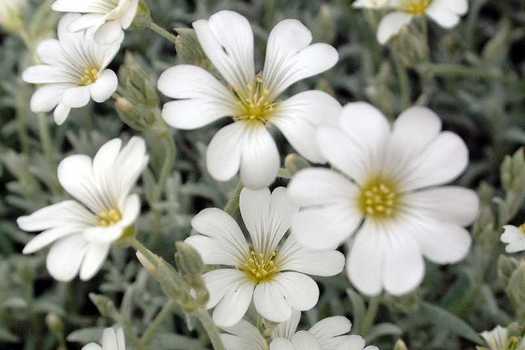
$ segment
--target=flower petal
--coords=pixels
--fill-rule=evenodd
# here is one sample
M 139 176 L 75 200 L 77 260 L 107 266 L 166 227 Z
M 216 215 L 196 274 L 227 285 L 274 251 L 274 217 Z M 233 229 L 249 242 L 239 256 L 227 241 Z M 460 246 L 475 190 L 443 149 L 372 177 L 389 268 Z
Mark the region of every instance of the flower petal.
M 314 250 L 306 249 L 296 241 L 295 236 L 290 236 L 279 250 L 279 256 L 282 260 L 281 265 L 281 269 L 295 271 L 317 276 L 333 276 L 338 274 L 344 269 L 345 259 L 343 254 L 335 250 Z
M 423 280 L 425 268 L 421 250 L 413 236 L 409 233 L 409 229 L 405 223 L 395 223 L 392 225 L 383 225 L 384 235 L 384 261 L 382 277 L 385 289 L 392 295 L 403 295 L 415 289 Z
M 119 203 L 123 203 L 123 200 L 126 199 L 144 170 L 147 166 L 149 159 L 146 149 L 146 145 L 143 138 L 134 136 L 130 139 L 120 152 L 115 162 L 114 170 L 117 170 L 117 175 L 112 175 L 116 180 L 115 186 L 116 188 L 115 193 L 119 194 Z
M 223 341 L 225 348 L 229 350 L 267 350 L 266 341 L 257 328 L 250 323 L 242 319 L 239 323 L 234 326 L 223 328 L 230 334 L 221 334 L 221 338 Z
M 383 267 L 385 259 L 385 244 L 386 239 L 385 234 L 379 227 L 369 220 L 366 220 L 359 232 L 357 233 L 349 250 L 347 266 L 347 270 L 348 276 L 355 287 L 364 294 L 371 296 L 379 295 L 383 287 Z
M 445 264 L 456 263 L 465 258 L 469 251 L 472 239 L 468 231 L 461 227 L 441 220 L 440 221 L 422 216 L 418 216 L 407 222 L 407 227 L 404 228 L 417 242 L 423 255 L 434 263 L 441 264 Z
M 245 130 L 243 137 L 242 150 L 240 169 L 240 175 L 244 186 L 253 189 L 259 189 L 268 186 L 274 182 L 277 176 L 280 166 L 280 155 L 274 140 L 266 128 L 262 126 L 250 127 L 248 126 Z
M 91 14 L 85 14 L 80 17 L 76 20 L 70 24 L 69 29 L 74 32 L 83 30 L 87 29 L 91 27 L 99 27 L 103 25 L 105 21 L 105 16 L 101 14 L 95 14 L 89 13 Z
M 66 282 L 71 281 L 78 273 L 83 259 L 88 247 L 88 243 L 84 239 L 82 235 L 74 235 L 59 241 L 53 245 L 49 251 L 46 262 L 47 268 L 52 277 L 59 281 Z
M 48 112 L 52 111 L 59 103 L 65 90 L 72 86 L 65 84 L 52 84 L 40 87 L 36 90 L 32 96 L 30 104 L 31 111 L 36 112 L 34 113 Z
M 23 250 L 23 254 L 31 254 L 39 250 L 60 239 L 71 235 L 81 233 L 85 226 L 81 225 L 67 225 L 65 226 L 61 226 L 46 230 L 33 238 L 33 239 L 26 244 Z
M 236 122 L 224 127 L 217 132 L 211 141 L 208 147 L 206 157 L 207 167 L 212 177 L 219 181 L 226 181 L 232 178 L 239 170 L 241 162 L 242 142 L 246 129 L 244 123 Z
M 507 225 L 503 227 L 504 231 L 501 237 L 501 241 L 508 244 L 505 249 L 507 253 L 516 253 L 525 250 L 525 235 L 520 228 L 511 225 Z
M 458 14 L 453 12 L 452 10 L 448 8 L 446 2 L 437 0 L 430 5 L 426 12 L 429 17 L 431 18 L 441 26 L 445 28 L 452 28 L 456 26 L 459 22 L 460 18 Z
M 37 54 L 42 62 L 48 65 L 58 65 L 65 61 L 64 53 L 59 41 L 55 39 L 48 39 L 40 42 L 37 47 Z
M 341 336 L 350 332 L 352 324 L 346 317 L 340 316 L 335 316 L 326 318 L 316 323 L 309 331 L 311 333 L 315 336 L 321 346 L 322 349 L 336 349 L 336 348 L 340 342 L 338 338 Z
M 222 327 L 227 327 L 235 325 L 242 319 L 251 303 L 254 289 L 254 284 L 245 281 L 244 283 L 240 283 L 225 294 L 221 301 L 216 306 L 213 313 L 213 319 L 216 324 Z
M 22 74 L 22 79 L 26 82 L 34 84 L 41 84 L 64 83 L 76 83 L 75 77 L 72 77 L 68 72 L 61 68 L 56 66 L 42 65 L 37 65 L 27 68 Z
M 455 134 L 450 132 L 443 132 L 417 157 L 413 159 L 408 166 L 410 169 L 402 180 L 404 189 L 408 191 L 433 186 L 440 185 L 451 181 L 460 175 L 464 170 L 468 163 L 468 150 L 463 140 Z
M 198 213 L 192 220 L 192 227 L 198 232 L 214 239 L 220 244 L 223 250 L 227 251 L 229 255 L 237 257 L 238 260 L 242 260 L 242 258 L 248 256 L 249 252 L 249 246 L 239 226 L 235 220 L 221 209 L 213 208 L 207 208 Z
M 110 21 L 105 23 L 98 28 L 95 34 L 94 40 L 102 45 L 106 45 L 111 44 L 117 42 L 121 42 L 124 38 L 124 32 L 122 29 L 120 22 L 115 20 L 116 21 Z
M 201 235 L 195 235 L 187 238 L 185 242 L 197 250 L 201 256 L 205 264 L 214 265 L 240 266 L 243 262 L 238 253 L 230 249 L 224 249 L 224 245 L 219 240 Z
M 158 88 L 164 94 L 178 100 L 164 105 L 162 114 L 167 123 L 176 128 L 183 129 L 195 129 L 213 122 L 223 117 L 235 115 L 236 106 L 235 108 L 236 97 L 227 89 L 212 75 L 200 67 L 188 65 L 178 65 L 163 72 L 158 81 Z
M 230 11 L 220 11 L 210 17 L 209 20 L 199 20 L 193 23 L 193 27 L 195 30 L 200 44 L 207 56 L 224 78 L 234 89 L 238 91 L 242 90 L 255 80 L 254 56 L 254 48 L 253 33 L 250 24 L 246 18 L 236 12 Z
M 286 88 L 298 81 L 321 73 L 333 67 L 338 60 L 338 53 L 332 46 L 320 43 L 310 45 L 312 39 L 312 35 L 309 29 L 304 26 L 301 22 L 291 19 L 287 19 L 278 23 L 272 30 L 268 40 L 265 64 L 263 72 L 263 79 L 273 99 L 280 95 Z
M 99 213 L 104 211 L 105 209 L 104 205 L 98 200 L 99 196 L 93 171 L 92 161 L 88 156 L 82 155 L 72 155 L 62 160 L 58 167 L 57 173 L 59 182 L 68 193 L 87 206 L 94 213 Z
M 270 350 L 296 350 L 296 349 L 292 343 L 288 339 L 280 338 L 275 338 L 277 339 L 273 339 L 270 345 Z
M 276 282 L 265 282 L 257 285 L 253 297 L 254 304 L 257 311 L 261 316 L 270 321 L 275 322 L 283 322 L 289 319 L 292 314 L 292 310 L 281 289 L 280 285 Z
M 290 200 L 284 187 L 278 187 L 270 194 L 269 189 L 253 190 L 245 188 L 241 191 L 240 198 L 240 209 L 243 220 L 250 235 L 252 243 L 256 251 L 265 254 L 270 254 L 275 251 L 281 240 L 290 227 L 292 218 L 298 209 Z
M 275 282 L 279 284 L 283 295 L 289 305 L 294 309 L 300 311 L 306 311 L 312 309 L 317 303 L 319 299 L 319 289 L 315 281 L 310 277 L 301 273 L 293 272 L 281 272 L 275 278 Z
M 303 207 L 338 203 L 342 201 L 346 201 L 350 202 L 354 199 L 357 204 L 358 189 L 353 183 L 339 173 L 328 169 L 320 168 L 310 168 L 299 171 L 292 179 L 288 187 L 288 191 L 290 198 Z
M 40 231 L 52 228 L 60 228 L 66 225 L 71 226 L 79 226 L 92 224 L 95 216 L 77 202 L 72 200 L 66 200 L 40 209 L 28 216 L 22 216 L 17 219 L 17 223 L 20 228 L 25 231 Z
M 296 333 L 292 339 L 292 342 L 295 348 L 295 349 L 308 350 L 322 350 L 322 349 L 316 338 L 310 333 L 305 331 L 300 331 Z
M 109 99 L 118 88 L 118 78 L 116 74 L 112 70 L 106 69 L 100 75 L 96 82 L 89 86 L 90 94 L 92 98 L 95 102 L 100 103 L 104 102 Z
M 53 113 L 55 123 L 58 125 L 62 125 L 65 121 L 69 115 L 71 108 L 62 104 L 58 104 L 54 111 L 54 115 Z
M 105 261 L 110 249 L 111 245 L 109 244 L 92 244 L 94 243 L 88 245 L 85 255 L 80 271 L 80 279 L 84 281 L 91 279 L 100 269 Z
M 342 108 L 338 101 L 329 95 L 320 91 L 307 91 L 298 94 L 281 103 L 278 108 L 277 112 L 270 121 L 273 124 L 281 131 L 290 143 L 302 156 L 313 162 L 321 163 L 326 160 L 321 154 L 317 143 L 311 141 L 316 137 L 317 127 L 322 124 L 329 124 L 336 125 Z
M 433 188 L 415 192 L 408 193 L 404 195 L 405 200 L 411 211 L 415 211 L 427 217 L 430 217 L 439 222 L 449 222 L 461 226 L 467 226 L 473 223 L 477 216 L 479 211 L 479 199 L 476 193 L 471 190 L 458 187 L 447 186 L 446 187 Z
M 233 288 L 246 280 L 246 276 L 243 272 L 236 269 L 218 269 L 206 273 L 202 275 L 210 296 L 207 305 L 208 309 L 215 307 L 224 296 L 228 292 Z
M 383 17 L 379 25 L 377 34 L 377 38 L 380 44 L 386 44 L 390 39 L 401 31 L 401 29 L 410 23 L 413 17 L 413 16 L 407 13 L 403 12 L 393 12 Z
M 61 104 L 65 105 L 71 108 L 80 108 L 85 106 L 89 103 L 90 99 L 90 88 L 86 86 L 79 86 L 77 87 L 72 87 L 64 91 L 61 102 Z

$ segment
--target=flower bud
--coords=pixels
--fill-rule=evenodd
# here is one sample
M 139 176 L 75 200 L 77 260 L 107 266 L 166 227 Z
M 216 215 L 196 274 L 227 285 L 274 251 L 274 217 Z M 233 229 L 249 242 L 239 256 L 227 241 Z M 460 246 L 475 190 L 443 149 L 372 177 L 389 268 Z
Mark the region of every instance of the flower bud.
M 195 32 L 193 29 L 183 28 L 175 28 L 175 30 L 178 34 L 176 40 L 176 49 L 178 56 L 182 62 L 180 63 L 196 65 L 201 67 L 209 71 L 214 70 L 213 66 L 202 49 Z
M 127 53 L 125 58 L 125 62 L 121 67 L 119 71 L 119 77 L 120 83 L 119 92 L 120 96 L 116 99 L 115 106 L 119 115 L 123 122 L 134 129 L 141 131 L 154 128 L 159 128 L 164 124 L 160 116 L 160 112 L 159 107 L 160 99 L 156 89 L 156 83 L 153 72 L 149 72 L 148 68 L 131 54 Z
M 177 242 L 176 245 L 177 252 L 175 256 L 178 266 L 183 275 L 189 274 L 190 275 L 200 275 L 204 270 L 204 264 L 202 258 L 195 248 L 188 244 L 183 242 Z

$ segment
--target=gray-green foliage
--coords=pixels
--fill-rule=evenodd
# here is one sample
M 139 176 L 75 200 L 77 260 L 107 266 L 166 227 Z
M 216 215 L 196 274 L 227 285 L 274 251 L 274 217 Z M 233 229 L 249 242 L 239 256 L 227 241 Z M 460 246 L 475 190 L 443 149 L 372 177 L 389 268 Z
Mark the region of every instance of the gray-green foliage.
M 239 11 L 250 19 L 257 37 L 257 57 L 263 58 L 265 37 L 276 22 L 285 18 L 299 18 L 311 29 L 316 39 L 336 45 L 341 57 L 337 66 L 319 78 L 296 84 L 295 91 L 314 86 L 336 95 L 341 102 L 364 100 L 372 102 L 392 118 L 412 103 L 427 104 L 443 118 L 446 128 L 457 132 L 465 139 L 471 152 L 471 164 L 458 183 L 478 190 L 482 203 L 480 215 L 473 227 L 474 243 L 469 257 L 461 264 L 444 268 L 428 265 L 424 284 L 415 293 L 401 298 L 386 296 L 371 301 L 354 291 L 345 277 L 319 278 L 323 291 L 318 306 L 303 317 L 306 326 L 324 317 L 343 314 L 352 318 L 355 331 L 383 349 L 473 349 L 482 342 L 477 332 L 513 322 L 525 324 L 525 263 L 517 256 L 505 256 L 499 238 L 503 224 L 520 224 L 524 221 L 525 161 L 521 147 L 525 142 L 525 3 L 521 0 L 470 0 L 470 11 L 455 30 L 446 31 L 429 22 L 416 21 L 412 28 L 386 48 L 376 43 L 375 30 L 380 14 L 353 9 L 350 0 L 319 1 L 235 0 L 149 0 L 152 18 L 165 28 L 175 28 L 178 35 L 176 46 L 140 25 L 129 31 L 123 48 L 114 65 L 119 69 L 120 83 L 117 101 L 73 111 L 65 126 L 57 127 L 48 116 L 31 114 L 28 103 L 33 88 L 20 80 L 20 71 L 34 60 L 30 48 L 39 39 L 53 34 L 57 16 L 49 11 L 49 3 L 34 0 L 28 10 L 25 35 L 0 34 L 0 174 L 2 181 L 0 204 L 0 348 L 38 350 L 79 348 L 81 344 L 99 339 L 102 328 L 119 321 L 126 329 L 129 345 L 157 350 L 210 348 L 201 326 L 179 305 L 170 303 L 159 285 L 138 262 L 132 250 L 116 246 L 101 272 L 91 282 L 56 283 L 45 271 L 45 255 L 21 256 L 21 248 L 32 236 L 17 229 L 15 218 L 67 197 L 56 180 L 56 165 L 67 155 L 78 152 L 92 155 L 103 142 L 116 136 L 145 135 L 151 155 L 150 166 L 137 189 L 146 203 L 138 225 L 139 239 L 162 259 L 177 266 L 186 275 L 201 267 L 174 263 L 184 259 L 174 259 L 175 243 L 191 233 L 190 220 L 199 210 L 210 206 L 223 207 L 235 191 L 235 183 L 217 183 L 207 173 L 204 162 L 205 148 L 217 126 L 187 132 L 171 130 L 160 120 L 160 95 L 153 87 L 160 72 L 176 63 L 190 63 L 212 68 L 198 47 L 189 23 L 224 8 Z M 287 157 L 281 180 L 284 185 L 287 177 L 308 164 L 296 155 Z M 142 342 L 159 311 L 167 316 L 146 345 Z

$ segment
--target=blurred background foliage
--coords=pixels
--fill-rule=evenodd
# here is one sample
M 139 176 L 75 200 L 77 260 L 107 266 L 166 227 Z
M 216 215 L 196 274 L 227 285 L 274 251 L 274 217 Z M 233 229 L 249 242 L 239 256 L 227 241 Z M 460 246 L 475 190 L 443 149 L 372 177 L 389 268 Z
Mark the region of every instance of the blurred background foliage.
M 257 59 L 264 57 L 264 42 L 271 28 L 283 18 L 298 18 L 312 30 L 315 40 L 333 44 L 340 53 L 340 64 L 319 78 L 296 84 L 293 91 L 315 86 L 335 95 L 341 103 L 364 100 L 372 102 L 392 118 L 413 103 L 428 105 L 442 117 L 446 128 L 462 135 L 471 150 L 471 164 L 458 183 L 478 190 L 482 199 L 481 215 L 472 230 L 476 240 L 468 260 L 451 268 L 428 265 L 425 281 L 419 290 L 402 298 L 384 296 L 370 300 L 357 294 L 343 275 L 333 278 L 320 278 L 322 293 L 319 305 L 302 319 L 306 327 L 327 316 L 344 315 L 351 317 L 354 331 L 382 349 L 392 349 L 400 337 L 410 349 L 473 349 L 483 343 L 477 333 L 500 324 L 525 325 L 525 262 L 505 254 L 499 237 L 505 223 L 521 224 L 525 218 L 525 161 L 521 147 L 525 142 L 525 2 L 521 0 L 471 0 L 469 13 L 453 31 L 445 31 L 433 23 L 420 19 L 387 47 L 380 47 L 375 38 L 375 28 L 382 13 L 352 9 L 351 0 L 318 1 L 284 0 L 148 0 L 152 16 L 157 23 L 178 33 L 177 47 L 138 24 L 127 34 L 124 46 L 112 66 L 119 71 L 120 85 L 117 100 L 73 111 L 65 126 L 57 127 L 48 115 L 35 115 L 28 109 L 33 87 L 20 81 L 20 72 L 34 60 L 32 51 L 39 40 L 54 35 L 58 16 L 49 9 L 49 1 L 32 0 L 26 11 L 24 33 L 0 33 L 0 348 L 18 350 L 79 349 L 85 342 L 98 340 L 102 328 L 119 322 L 136 336 L 130 342 L 146 337 L 152 324 L 161 332 L 136 348 L 163 350 L 196 350 L 210 348 L 197 323 L 167 301 L 160 289 L 136 260 L 131 250 L 114 247 L 102 271 L 90 282 L 57 283 L 46 273 L 44 252 L 31 256 L 21 256 L 21 248 L 32 236 L 17 229 L 15 218 L 67 197 L 56 180 L 56 164 L 70 153 L 92 154 L 109 138 L 144 134 L 153 158 L 137 189 L 144 200 L 143 214 L 138 224 L 140 241 L 172 263 L 175 243 L 191 233 L 190 218 L 200 210 L 210 206 L 223 207 L 234 191 L 236 182 L 218 183 L 212 180 L 204 166 L 205 147 L 218 125 L 194 131 L 168 131 L 158 119 L 161 98 L 153 88 L 159 73 L 170 66 L 182 62 L 210 66 L 196 44 L 190 23 L 222 9 L 236 10 L 250 18 L 256 37 Z M 286 185 L 286 176 L 304 165 L 297 156 L 288 156 L 280 184 Z M 161 325 L 153 321 L 160 310 L 166 318 Z M 176 149 L 176 160 L 169 158 L 165 149 Z M 279 142 L 284 155 L 291 151 L 284 142 Z M 405 349 L 399 341 L 395 349 Z

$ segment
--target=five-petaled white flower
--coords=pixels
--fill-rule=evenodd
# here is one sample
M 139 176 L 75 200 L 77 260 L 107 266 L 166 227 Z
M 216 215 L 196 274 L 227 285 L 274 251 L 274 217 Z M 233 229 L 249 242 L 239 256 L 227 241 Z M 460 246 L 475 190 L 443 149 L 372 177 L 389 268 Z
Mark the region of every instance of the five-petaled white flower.
M 389 8 L 395 11 L 390 13 L 383 18 L 379 24 L 377 36 L 379 43 L 384 44 L 394 36 L 399 33 L 401 29 L 410 23 L 414 17 L 426 15 L 445 28 L 451 28 L 457 25 L 461 16 L 465 15 L 468 10 L 468 0 L 371 0 L 359 0 L 354 3 L 354 7 L 378 9 L 385 8 Z
M 54 119 L 57 124 L 62 124 L 67 118 L 71 109 L 83 107 L 87 105 L 91 99 L 99 103 L 108 100 L 118 87 L 118 79 L 115 73 L 107 67 L 119 50 L 121 42 L 117 41 L 109 45 L 101 45 L 95 42 L 93 38 L 81 32 L 75 33 L 68 29 L 69 25 L 80 17 L 80 15 L 70 14 L 62 18 L 58 27 L 58 40 L 54 39 L 46 40 L 38 45 L 37 54 L 43 64 L 30 67 L 23 72 L 23 78 L 26 82 L 43 85 L 36 90 L 31 99 L 31 109 L 35 112 L 51 112 L 54 108 Z
M 338 53 L 332 46 L 321 43 L 311 44 L 313 34 L 297 20 L 283 20 L 274 27 L 269 36 L 265 64 L 262 73 L 257 74 L 254 65 L 254 38 L 251 26 L 245 17 L 230 11 L 222 11 L 211 16 L 209 20 L 197 20 L 193 25 L 203 50 L 227 83 L 227 88 L 207 71 L 197 66 L 179 65 L 169 69 L 162 74 L 158 83 L 159 90 L 175 100 L 164 105 L 163 116 L 167 123 L 178 129 L 196 129 L 224 117 L 232 117 L 234 122 L 219 130 L 210 143 L 207 153 L 207 167 L 212 176 L 219 181 L 226 181 L 239 172 L 244 185 L 252 189 L 258 189 L 270 185 L 276 178 L 280 165 L 280 157 L 276 145 L 267 128 L 271 125 L 277 127 L 300 154 L 311 161 L 320 162 L 324 160 L 314 140 L 316 127 L 325 121 L 334 121 L 342 108 L 335 99 L 322 91 L 308 91 L 300 93 L 284 101 L 278 99 L 285 89 L 298 81 L 318 74 L 334 66 L 338 59 Z
M 125 342 L 125 338 L 123 330 L 120 326 L 116 328 L 106 328 L 103 332 L 101 341 L 101 345 L 94 343 L 90 343 L 84 346 L 81 350 L 126 350 Z
M 80 278 L 85 281 L 95 275 L 105 260 L 112 243 L 120 238 L 138 217 L 140 210 L 139 196 L 130 192 L 148 162 L 144 139 L 134 136 L 125 147 L 121 148 L 121 139 L 113 139 L 102 146 L 93 159 L 85 155 L 73 155 L 66 158 L 58 165 L 58 178 L 62 186 L 76 200 L 68 200 L 40 209 L 31 215 L 18 218 L 17 222 L 20 228 L 26 231 L 44 231 L 31 240 L 24 248 L 23 253 L 30 254 L 52 244 L 47 257 L 47 268 L 54 278 L 61 281 L 70 281 L 80 272 Z
M 515 336 L 509 336 L 509 332 L 507 328 L 502 327 L 498 325 L 494 329 L 490 331 L 486 331 L 481 333 L 482 338 L 484 339 L 488 347 L 488 350 L 525 350 L 525 338 L 521 339 Z M 481 348 L 477 348 L 481 350 L 486 348 Z
M 504 231 L 500 238 L 502 242 L 507 244 L 505 249 L 507 253 L 515 253 L 525 251 L 525 224 L 518 227 L 511 225 L 504 226 Z
M 344 266 L 344 256 L 336 250 L 308 250 L 299 245 L 293 237 L 284 238 L 290 226 L 293 215 L 297 212 L 298 208 L 292 204 L 284 188 L 280 187 L 271 192 L 267 189 L 255 190 L 243 189 L 240 196 L 240 209 L 243 220 L 250 237 L 249 243 L 234 219 L 222 210 L 215 208 L 205 209 L 193 218 L 192 226 L 200 234 L 189 237 L 186 241 L 198 250 L 206 264 L 224 266 L 203 275 L 210 294 L 208 308 L 214 308 L 213 318 L 218 325 L 225 327 L 234 325 L 241 320 L 253 300 L 257 312 L 264 318 L 274 322 L 282 322 L 290 318 L 293 309 L 300 310 L 309 310 L 317 304 L 320 290 L 314 280 L 305 274 L 321 276 L 332 276 L 341 272 Z
M 423 278 L 425 269 L 423 256 L 438 264 L 454 263 L 463 259 L 469 251 L 472 238 L 463 227 L 471 224 L 478 214 L 479 200 L 474 191 L 458 187 L 439 187 L 458 177 L 468 164 L 468 151 L 464 142 L 454 133 L 441 131 L 441 120 L 430 110 L 423 107 L 413 107 L 402 113 L 392 127 L 380 111 L 367 103 L 350 103 L 342 111 L 339 128 L 321 127 L 318 132 L 318 141 L 323 154 L 335 170 L 312 168 L 300 171 L 292 180 L 288 188 L 291 198 L 303 208 L 292 223 L 292 233 L 300 243 L 313 248 L 333 248 L 351 236 L 347 266 L 348 277 L 360 291 L 369 295 L 377 295 L 384 289 L 395 295 L 407 293 L 419 285 Z
M 311 328 L 307 331 L 297 331 L 301 316 L 301 313 L 293 310 L 292 315 L 288 321 L 281 323 L 274 329 L 268 341 L 261 334 L 258 329 L 247 321 L 243 320 L 233 327 L 228 327 L 224 329 L 227 333 L 220 335 L 227 350 L 338 350 L 379 350 L 374 346 L 365 347 L 365 341 L 361 336 L 348 334 L 351 329 L 351 322 L 346 318 L 341 316 L 329 317 L 318 322 Z
M 123 40 L 124 36 L 124 30 L 130 27 L 137 13 L 139 0 L 56 0 L 52 5 L 53 10 L 61 12 L 78 13 L 83 14 L 70 24 L 68 29 L 75 32 L 79 31 L 86 30 L 89 35 L 94 36 L 95 40 L 102 44 L 109 44 L 113 42 Z

